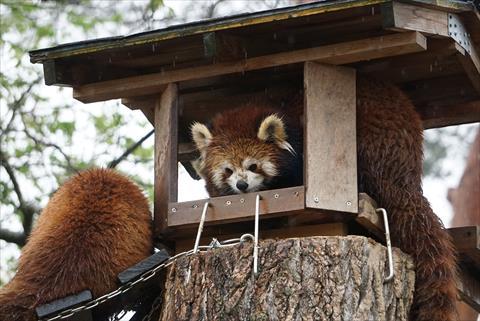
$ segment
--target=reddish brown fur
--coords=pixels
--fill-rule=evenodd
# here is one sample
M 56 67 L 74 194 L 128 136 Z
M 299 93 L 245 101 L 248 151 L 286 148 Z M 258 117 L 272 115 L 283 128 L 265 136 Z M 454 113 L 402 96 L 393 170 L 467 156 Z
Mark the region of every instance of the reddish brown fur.
M 256 171 L 268 179 L 266 183 L 269 188 L 280 188 L 290 186 L 301 185 L 302 179 L 301 161 L 287 151 L 281 149 L 275 144 L 257 139 L 258 128 L 263 120 L 269 115 L 276 114 L 281 117 L 286 126 L 289 143 L 301 154 L 302 144 L 298 121 L 281 110 L 273 108 L 266 100 L 258 99 L 238 107 L 217 115 L 212 122 L 212 141 L 207 150 L 207 155 L 201 175 L 206 178 L 206 188 L 210 196 L 218 196 L 232 193 L 218 188 L 212 183 L 212 170 L 225 160 L 237 167 L 241 167 L 241 163 L 247 156 L 256 159 L 267 159 L 279 169 L 284 169 L 275 179 L 270 180 L 260 166 Z M 292 175 L 293 167 L 297 167 L 296 174 Z M 290 176 L 297 178 L 293 182 Z
M 423 195 L 421 183 L 423 154 L 422 150 L 423 130 L 421 121 L 411 102 L 397 87 L 380 82 L 360 77 L 357 86 L 357 123 L 358 165 L 360 189 L 370 194 L 383 207 L 387 209 L 389 217 L 393 243 L 414 257 L 417 265 L 416 272 L 416 292 L 411 312 L 412 320 L 419 321 L 453 321 L 455 317 L 455 304 L 457 293 L 455 284 L 456 268 L 456 259 L 452 243 L 440 220 L 433 212 L 428 202 Z M 230 149 L 239 149 L 236 139 L 244 136 L 255 134 L 241 126 L 254 114 L 246 109 L 244 113 L 225 113 L 214 121 L 214 127 L 230 128 L 228 135 L 220 136 L 215 143 L 218 148 L 225 148 L 233 156 L 237 155 Z M 205 162 L 209 164 L 211 158 L 218 162 L 213 154 L 208 153 Z M 265 154 L 276 154 L 266 147 Z
M 427 200 L 423 195 L 421 183 L 423 154 L 422 150 L 423 130 L 421 121 L 411 102 L 398 88 L 384 83 L 360 78 L 357 91 L 357 134 L 359 177 L 361 189 L 369 193 L 383 207 L 388 211 L 393 243 L 404 251 L 412 255 L 416 262 L 416 291 L 411 312 L 412 320 L 421 321 L 453 321 L 455 317 L 455 304 L 457 293 L 455 282 L 456 270 L 456 258 L 451 240 L 438 217 L 434 214 Z
M 148 202 L 140 189 L 132 182 L 123 176 L 112 170 L 94 169 L 79 173 L 60 187 L 44 209 L 27 243 L 22 251 L 16 275 L 0 292 L 0 320 L 17 321 L 26 321 L 35 320 L 33 307 L 89 288 L 96 298 L 116 288 L 116 277 L 118 273 L 140 261 L 152 253 L 151 215 Z

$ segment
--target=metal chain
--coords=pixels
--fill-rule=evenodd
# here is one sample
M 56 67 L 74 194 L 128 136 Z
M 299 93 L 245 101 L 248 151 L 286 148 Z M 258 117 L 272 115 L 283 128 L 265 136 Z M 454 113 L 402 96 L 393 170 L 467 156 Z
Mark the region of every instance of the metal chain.
M 168 267 L 180 258 L 184 257 L 188 257 L 194 254 L 194 249 L 179 253 L 168 259 L 163 263 L 143 273 L 139 278 L 134 281 L 129 282 L 121 286 L 115 290 L 88 302 L 83 305 L 63 311 L 53 317 L 41 319 L 38 321 L 49 321 L 62 320 L 70 317 L 79 312 L 89 310 L 115 297 L 128 291 L 139 283 L 145 282 L 155 276 L 161 270 Z M 251 235 L 247 234 L 237 239 L 233 239 L 222 242 L 213 242 L 207 246 L 198 246 L 198 251 L 204 252 L 215 248 L 233 246 L 243 242 L 247 239 L 252 239 Z

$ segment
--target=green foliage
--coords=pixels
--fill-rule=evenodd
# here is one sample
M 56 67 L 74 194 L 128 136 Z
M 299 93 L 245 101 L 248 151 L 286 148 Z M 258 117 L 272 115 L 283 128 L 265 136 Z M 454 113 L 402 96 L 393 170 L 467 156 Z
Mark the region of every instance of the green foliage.
M 128 26 L 139 23 L 138 16 L 148 12 L 152 14 L 163 7 L 163 1 L 158 0 L 126 2 L 80 0 L 34 1 L 0 0 L 0 23 L 1 67 L 0 84 L 0 142 L 1 146 L 0 187 L 0 241 L 2 237 L 2 230 L 9 230 L 25 238 L 31 230 L 31 224 L 51 195 L 65 179 L 80 170 L 95 166 L 106 167 L 108 163 L 119 156 L 139 139 L 151 130 L 151 126 L 141 116 L 114 102 L 86 106 L 74 101 L 69 91 L 54 87 L 48 88 L 43 84 L 43 73 L 41 65 L 34 65 L 29 62 L 28 51 L 82 39 L 114 35 L 118 32 L 129 33 Z M 153 190 L 151 175 L 144 174 L 153 171 L 153 150 L 151 141 L 147 141 L 120 163 L 119 169 L 129 175 L 151 195 Z M 0 285 L 11 276 L 5 271 L 15 269 L 16 255 L 11 255 L 13 249 L 4 250 L 1 243 L 0 248 Z

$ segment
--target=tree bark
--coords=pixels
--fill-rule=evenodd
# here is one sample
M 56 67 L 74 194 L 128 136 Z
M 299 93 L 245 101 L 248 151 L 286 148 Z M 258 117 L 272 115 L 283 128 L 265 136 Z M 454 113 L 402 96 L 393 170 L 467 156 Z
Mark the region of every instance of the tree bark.
M 252 277 L 252 243 L 241 244 L 236 246 L 212 250 L 194 256 L 182 258 L 169 268 L 167 277 L 164 303 L 160 317 L 161 321 L 194 320 L 327 320 L 335 321 L 339 320 L 366 321 L 370 320 L 397 321 L 407 320 L 413 296 L 415 275 L 413 260 L 398 249 L 394 249 L 395 276 L 393 281 L 384 284 L 384 279 L 388 271 L 386 253 L 386 248 L 370 239 L 358 236 L 336 237 L 329 236 L 278 240 L 265 240 L 260 243 L 259 258 L 259 272 L 256 277 Z M 191 272 L 188 280 L 189 268 Z

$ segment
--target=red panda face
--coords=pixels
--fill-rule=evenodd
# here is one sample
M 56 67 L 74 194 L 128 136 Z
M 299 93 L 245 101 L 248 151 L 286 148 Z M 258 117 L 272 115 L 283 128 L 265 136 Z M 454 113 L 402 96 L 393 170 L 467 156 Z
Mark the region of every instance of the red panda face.
M 201 156 L 193 164 L 198 173 L 206 182 L 207 190 L 211 196 L 217 196 L 253 192 L 267 189 L 280 188 L 279 184 L 287 181 L 285 174 L 295 176 L 291 167 L 298 167 L 294 160 L 300 159 L 292 146 L 288 141 L 284 122 L 275 110 L 251 106 L 227 111 L 214 118 L 211 130 L 201 123 L 194 123 L 191 129 L 193 139 Z M 299 164 L 301 172 L 301 160 Z
M 201 167 L 202 176 L 216 188 L 222 195 L 229 194 L 247 193 L 265 189 L 273 178 L 278 175 L 278 165 L 276 161 L 277 147 L 271 144 L 265 143 L 256 138 L 250 139 L 246 138 L 236 139 L 227 143 L 214 138 L 206 151 Z

